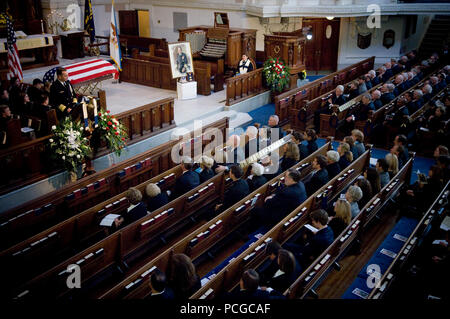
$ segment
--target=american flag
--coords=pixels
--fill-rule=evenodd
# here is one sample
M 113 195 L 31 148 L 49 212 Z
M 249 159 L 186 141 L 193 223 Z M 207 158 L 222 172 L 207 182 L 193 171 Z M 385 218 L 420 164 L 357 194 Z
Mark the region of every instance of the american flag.
M 6 19 L 7 29 L 7 36 L 8 58 L 8 69 L 9 67 L 8 80 L 15 76 L 22 82 L 23 78 L 23 74 L 16 43 L 16 38 L 13 26 L 8 16 L 5 13 L 4 18 Z
M 73 85 L 98 78 L 107 75 L 112 74 L 116 80 L 119 74 L 116 68 L 108 61 L 101 59 L 90 59 L 92 60 L 83 61 L 76 63 L 64 66 L 68 73 L 69 80 Z M 54 67 L 44 74 L 43 82 L 53 82 L 54 80 L 57 67 Z

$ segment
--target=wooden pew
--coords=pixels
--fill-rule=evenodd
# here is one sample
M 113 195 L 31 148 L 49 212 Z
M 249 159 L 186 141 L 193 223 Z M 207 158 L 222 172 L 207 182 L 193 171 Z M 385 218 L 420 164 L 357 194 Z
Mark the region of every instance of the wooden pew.
M 224 193 L 231 181 L 224 173 L 220 173 L 191 191 L 172 201 L 166 205 L 111 235 L 103 239 L 98 243 L 88 248 L 42 274 L 29 282 L 24 286 L 39 287 L 39 289 L 46 287 L 49 283 L 40 286 L 48 280 L 53 284 L 59 281 L 54 279 L 55 269 L 65 269 L 73 260 L 78 261 L 80 256 L 89 255 L 92 250 L 98 248 L 99 243 L 104 243 L 102 247 L 104 246 L 114 250 L 103 263 L 98 266 L 100 272 L 115 264 L 123 271 L 125 270 L 140 257 L 162 242 L 165 243 L 167 239 L 193 220 L 198 215 L 209 210 L 219 200 L 223 198 Z M 279 148 L 291 139 L 289 135 L 288 138 L 274 142 L 271 146 L 275 145 Z M 92 225 L 89 220 L 94 217 L 92 213 L 86 216 L 88 225 Z M 53 293 L 62 295 L 69 292 L 66 290 L 58 291 L 56 290 Z M 87 273 L 94 275 L 99 274 L 92 269 Z M 55 233 L 53 229 L 49 235 L 43 234 L 44 238 Z M 86 281 L 91 277 L 85 276 L 82 281 Z M 116 201 L 121 195 L 111 199 Z M 117 207 L 121 209 L 120 200 Z M 120 237 L 115 237 L 118 232 Z M 267 152 L 261 151 L 261 155 Z M 104 207 L 100 205 L 96 208 Z M 76 224 L 78 226 L 82 221 Z M 59 288 L 51 286 L 56 289 Z
M 162 270 L 166 270 L 172 255 L 176 253 L 186 253 L 192 260 L 196 259 L 212 247 L 217 244 L 250 219 L 250 211 L 253 207 L 262 205 L 265 198 L 270 195 L 276 190 L 278 181 L 284 179 L 284 172 L 265 184 L 210 221 L 193 232 L 151 261 L 117 285 L 103 294 L 100 298 L 110 299 L 123 298 L 142 298 L 149 293 L 149 289 L 148 285 L 130 285 L 141 278 L 148 283 L 148 270 L 153 269 L 156 267 Z M 324 155 L 331 147 L 331 142 L 328 142 L 318 150 L 292 167 L 301 173 L 302 179 L 310 173 L 312 169 L 310 164 L 316 155 Z
M 276 113 L 280 119 L 280 123 L 283 125 L 289 121 L 293 129 L 302 130 L 302 131 L 306 130 L 307 125 L 313 121 L 314 112 L 306 108 L 306 103 L 310 100 L 314 99 L 322 94 L 333 89 L 338 85 L 343 84 L 357 77 L 366 73 L 373 68 L 375 58 L 374 56 L 357 63 L 307 84 L 299 88 L 294 88 L 275 97 L 275 105 Z M 297 115 L 301 110 L 301 120 L 297 120 Z
M 170 141 L 141 154 L 124 161 L 110 168 L 81 179 L 76 182 L 3 213 L 0 217 L 0 247 L 5 248 L 19 240 L 43 230 L 74 215 L 110 198 L 110 197 L 122 192 L 130 187 L 137 185 L 177 165 L 171 158 L 171 149 L 180 143 L 180 139 L 176 141 Z M 211 129 L 216 128 L 222 132 L 222 136 L 226 137 L 226 129 L 230 120 L 225 118 L 204 127 L 202 132 L 210 132 Z M 209 140 L 204 139 L 201 144 L 208 144 Z
M 450 194 L 450 182 L 447 182 L 447 184 L 427 211 L 411 234 L 402 247 L 399 252 L 385 272 L 381 277 L 378 285 L 373 288 L 367 299 L 383 299 L 384 296 L 389 289 L 391 284 L 394 282 L 404 269 L 404 267 L 408 260 L 414 253 L 420 245 L 420 243 L 424 238 L 428 232 L 434 220 L 438 218 L 438 211 L 447 204 Z
M 219 296 L 223 293 L 230 290 L 236 286 L 241 278 L 241 274 L 247 269 L 251 268 L 255 269 L 269 257 L 264 255 L 265 245 L 272 240 L 276 240 L 281 244 L 285 243 L 301 227 L 308 222 L 310 212 L 321 207 L 325 204 L 329 205 L 335 198 L 363 172 L 363 169 L 369 165 L 370 155 L 370 150 L 368 150 L 356 160 L 344 171 L 339 174 L 328 183 L 311 196 L 301 205 L 281 221 L 251 246 L 232 261 L 213 278 L 199 289 L 196 293 L 191 296 L 191 299 L 211 299 Z
M 49 265 L 53 265 L 58 262 L 62 262 L 64 257 L 64 252 L 68 251 L 72 253 L 75 249 L 79 251 L 87 247 L 94 242 L 98 241 L 109 235 L 109 228 L 100 226 L 100 221 L 109 214 L 119 214 L 127 209 L 130 205 L 126 197 L 126 191 L 109 199 L 46 230 L 0 253 L 0 263 L 6 272 L 11 274 L 16 273 L 21 273 L 21 269 L 32 260 L 38 265 L 32 269 L 25 272 L 29 278 L 43 269 L 48 269 Z M 146 200 L 145 191 L 147 184 L 152 183 L 158 184 L 162 191 L 170 190 L 173 192 L 172 186 L 176 184 L 176 179 L 182 175 L 182 167 L 179 165 L 149 180 L 136 186 L 136 188 L 144 194 L 144 200 Z M 53 241 L 49 241 L 45 247 L 32 245 L 33 243 L 54 233 L 58 234 Z M 282 146 L 282 145 L 290 140 L 291 136 L 289 135 L 283 139 L 267 147 L 267 151 L 271 151 Z M 253 155 L 251 160 L 249 159 L 241 163 L 245 169 L 256 159 Z M 255 154 L 257 158 L 259 153 L 264 154 L 268 152 L 262 151 Z M 25 280 L 25 276 L 20 276 L 20 280 Z M 229 184 L 227 179 L 225 186 Z M 32 247 L 31 251 L 28 247 Z
M 337 235 L 333 243 L 319 256 L 311 264 L 291 285 L 283 294 L 291 299 L 303 298 L 310 293 L 317 297 L 317 293 L 313 289 L 331 270 L 335 263 L 347 253 L 349 247 L 355 242 L 361 239 L 368 224 L 373 220 L 375 216 L 381 212 L 386 205 L 398 192 L 403 185 L 409 185 L 414 159 L 414 153 L 412 156 L 402 168 L 380 192 L 373 197 L 345 229 L 342 233 Z

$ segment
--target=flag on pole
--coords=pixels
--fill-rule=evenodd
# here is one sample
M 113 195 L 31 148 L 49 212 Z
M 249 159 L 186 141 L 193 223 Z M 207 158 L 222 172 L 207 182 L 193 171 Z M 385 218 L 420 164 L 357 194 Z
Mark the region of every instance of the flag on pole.
M 91 0 L 85 0 L 85 6 L 84 25 L 84 29 L 90 37 L 90 41 L 92 44 L 95 40 L 95 31 L 94 18 L 93 13 Z
M 122 57 L 120 48 L 118 31 L 117 26 L 115 15 L 114 4 L 114 0 L 112 2 L 111 14 L 110 33 L 109 43 L 110 49 L 110 56 L 117 66 L 120 72 L 122 70 L 121 61 Z
M 12 23 L 9 18 L 5 13 L 4 18 L 6 19 L 7 31 L 7 39 L 8 61 L 8 67 L 9 71 L 7 75 L 8 80 L 14 77 L 18 77 L 21 83 L 23 80 L 23 74 L 16 43 L 16 38 L 14 29 Z

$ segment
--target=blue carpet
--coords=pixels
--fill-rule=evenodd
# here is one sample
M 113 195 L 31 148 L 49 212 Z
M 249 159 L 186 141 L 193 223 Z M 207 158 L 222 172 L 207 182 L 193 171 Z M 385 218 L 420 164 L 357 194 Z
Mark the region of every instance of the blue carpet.
M 245 131 L 248 126 L 254 125 L 254 123 L 259 123 L 263 125 L 267 125 L 270 116 L 274 114 L 275 114 L 275 105 L 271 103 L 272 104 L 267 104 L 247 113 L 253 118 L 252 122 L 249 123 L 244 126 L 241 128 Z
M 307 79 L 311 82 L 312 82 L 324 76 L 325 75 L 309 75 L 305 78 Z
M 202 278 L 202 280 L 208 279 L 212 279 L 210 277 L 215 275 L 218 273 L 230 263 L 234 258 L 238 256 L 243 252 L 252 244 L 261 238 L 269 229 L 265 228 L 266 227 L 262 227 L 248 236 L 250 239 L 230 256 L 220 264 Z
M 381 252 L 383 250 L 392 252 L 397 254 L 404 244 L 404 241 L 394 237 L 399 235 L 407 239 L 417 225 L 418 221 L 410 218 L 402 217 L 373 255 L 367 264 L 363 268 L 354 281 L 341 298 L 344 299 L 365 299 L 355 294 L 359 290 L 363 294 L 371 292 L 371 288 L 368 287 L 368 283 L 374 282 L 374 279 L 367 280 L 369 276 L 367 272 L 371 273 L 371 270 L 378 268 L 382 276 L 392 262 L 395 257 L 391 257 Z

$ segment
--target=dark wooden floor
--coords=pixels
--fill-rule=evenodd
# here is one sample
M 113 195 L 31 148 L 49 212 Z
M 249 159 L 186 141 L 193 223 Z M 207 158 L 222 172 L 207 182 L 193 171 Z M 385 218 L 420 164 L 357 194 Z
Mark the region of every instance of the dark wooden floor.
M 339 299 L 353 282 L 361 270 L 395 225 L 400 212 L 389 208 L 382 212 L 380 220 L 375 220 L 370 224 L 363 238 L 361 249 L 361 253 L 358 255 L 350 254 L 341 259 L 339 263 L 342 267 L 340 271 L 332 270 L 316 290 L 320 299 Z

